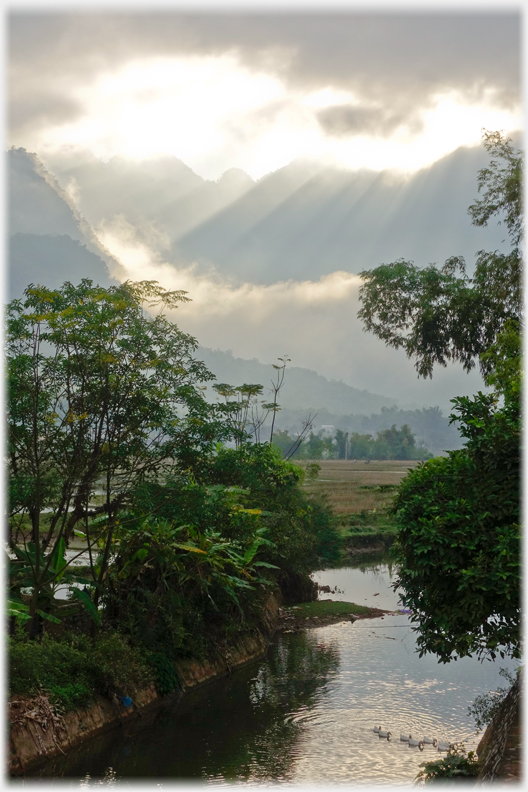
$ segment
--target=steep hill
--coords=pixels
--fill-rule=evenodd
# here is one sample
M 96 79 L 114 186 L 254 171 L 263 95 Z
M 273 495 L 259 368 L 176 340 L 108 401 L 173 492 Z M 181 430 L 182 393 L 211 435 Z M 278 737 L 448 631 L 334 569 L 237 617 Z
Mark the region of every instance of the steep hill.
M 53 176 L 44 167 L 36 155 L 21 149 L 11 149 L 8 154 L 8 185 L 9 189 L 8 212 L 8 298 L 19 297 L 27 285 L 32 282 L 55 288 L 67 280 L 78 282 L 85 276 L 104 286 L 119 282 L 110 276 L 110 272 L 119 272 L 121 266 L 103 247 L 90 226 L 77 210 L 72 201 Z
M 175 156 L 139 163 L 116 157 L 105 163 L 91 156 L 80 162 L 58 161 L 52 167 L 62 187 L 75 195 L 78 208 L 94 227 L 121 217 L 133 226 L 137 235 L 175 265 L 196 264 L 205 271 L 212 266 L 224 276 L 243 281 L 271 283 L 277 280 L 317 278 L 337 270 L 355 272 L 403 257 L 424 265 L 456 255 L 465 256 L 470 267 L 476 250 L 501 248 L 502 228 L 474 228 L 467 214 L 467 207 L 477 197 L 476 172 L 487 164 L 487 156 L 482 147 L 460 149 L 407 178 L 390 172 L 352 172 L 315 166 L 299 159 L 255 182 L 241 170 L 233 169 L 216 182 L 203 180 Z

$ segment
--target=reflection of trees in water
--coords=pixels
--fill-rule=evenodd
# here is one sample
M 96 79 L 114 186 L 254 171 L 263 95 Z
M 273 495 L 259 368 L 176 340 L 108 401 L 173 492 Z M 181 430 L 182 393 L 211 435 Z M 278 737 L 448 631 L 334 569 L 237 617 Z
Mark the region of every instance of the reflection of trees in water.
M 325 682 L 338 672 L 339 656 L 336 646 L 320 643 L 312 632 L 303 632 L 280 637 L 249 686 L 244 724 L 241 729 L 238 709 L 236 738 L 239 744 L 225 763 L 219 761 L 213 771 L 204 772 L 203 778 L 216 778 L 263 781 L 270 780 L 292 780 L 296 756 L 301 756 L 298 747 L 310 723 L 311 714 L 319 696 L 324 695 Z
M 313 708 L 324 692 L 326 682 L 339 668 L 339 654 L 335 645 L 319 642 L 312 631 L 281 635 L 259 667 L 253 664 L 214 684 L 188 694 L 178 704 L 156 713 L 148 713 L 136 722 L 94 740 L 51 762 L 41 776 L 83 778 L 88 771 L 92 778 L 101 777 L 109 766 L 115 769 L 118 781 L 127 778 L 149 778 L 257 781 L 289 780 L 293 778 L 295 761 L 301 754 L 300 745 L 313 715 Z
M 371 574 L 378 578 L 382 577 L 388 570 L 389 577 L 392 578 L 393 568 L 396 572 L 394 563 L 391 556 L 387 554 L 380 558 L 379 555 L 369 559 L 369 558 L 355 564 L 352 568 L 360 570 L 362 574 Z

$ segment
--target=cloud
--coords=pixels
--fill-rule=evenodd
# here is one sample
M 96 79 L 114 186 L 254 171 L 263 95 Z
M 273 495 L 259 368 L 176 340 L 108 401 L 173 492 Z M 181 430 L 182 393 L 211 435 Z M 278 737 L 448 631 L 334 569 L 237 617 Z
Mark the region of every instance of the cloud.
M 294 365 L 312 369 L 330 378 L 339 378 L 356 387 L 395 397 L 406 403 L 439 405 L 446 409 L 453 394 L 469 394 L 483 387 L 478 373 L 467 376 L 455 367 L 437 371 L 434 381 L 418 380 L 412 364 L 403 353 L 387 349 L 383 343 L 371 335 L 365 334 L 357 317 L 360 277 L 349 272 L 337 271 L 315 280 L 287 280 L 265 285 L 232 282 L 213 271 L 207 274 L 200 273 L 194 265 L 178 268 L 163 261 L 163 257 L 137 238 L 135 229 L 121 217 L 97 230 L 102 242 L 123 265 L 125 277 L 134 280 L 157 279 L 166 289 L 186 290 L 192 302 L 184 303 L 170 315 L 182 330 L 194 336 L 203 347 L 233 350 L 233 355 L 248 359 L 256 358 L 266 364 L 286 352 Z
M 348 136 L 352 134 L 374 134 L 384 136 L 389 136 L 399 127 L 405 124 L 404 114 L 388 112 L 385 108 L 350 105 L 338 105 L 326 108 L 317 114 L 317 118 L 323 129 L 331 135 L 342 136 Z
M 286 94 L 307 95 L 331 89 L 353 96 L 359 110 L 331 108 L 319 116 L 324 127 L 340 134 L 362 131 L 385 135 L 402 125 L 411 130 L 419 126 L 422 112 L 430 108 L 438 96 L 456 93 L 462 102 L 478 103 L 493 97 L 494 107 L 514 111 L 519 108 L 520 58 L 520 15 L 516 12 L 416 13 L 312 12 L 255 13 L 221 12 L 138 12 L 129 13 L 55 13 L 15 12 L 9 16 L 12 120 L 13 135 L 29 135 L 51 122 L 76 123 L 83 116 L 78 94 L 79 86 L 93 87 L 102 75 L 111 75 L 129 64 L 156 58 L 233 58 L 252 74 L 260 73 L 282 85 Z M 258 112 L 271 117 L 282 112 L 272 103 L 255 112 L 254 123 L 258 123 Z

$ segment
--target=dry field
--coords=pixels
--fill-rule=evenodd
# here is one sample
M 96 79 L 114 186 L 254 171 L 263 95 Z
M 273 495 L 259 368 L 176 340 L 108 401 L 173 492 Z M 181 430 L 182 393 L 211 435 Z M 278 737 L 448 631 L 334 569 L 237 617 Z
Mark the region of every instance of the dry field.
M 383 510 L 389 505 L 395 492 L 393 488 L 397 486 L 405 476 L 408 470 L 420 463 L 413 461 L 371 461 L 368 465 L 362 460 L 355 461 L 347 460 L 296 461 L 303 468 L 315 462 L 320 468 L 317 479 L 312 481 L 308 480 L 305 485 L 310 491 L 325 493 L 335 515 L 342 517 L 366 511 Z

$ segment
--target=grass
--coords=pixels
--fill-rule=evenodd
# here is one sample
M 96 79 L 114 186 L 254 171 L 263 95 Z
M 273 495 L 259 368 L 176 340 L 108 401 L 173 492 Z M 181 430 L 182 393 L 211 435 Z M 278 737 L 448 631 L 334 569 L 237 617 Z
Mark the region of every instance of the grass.
M 132 647 L 122 635 L 108 632 L 101 633 L 93 643 L 88 636 L 75 634 L 63 635 L 59 641 L 46 634 L 41 641 L 31 641 L 20 628 L 9 640 L 10 691 L 11 695 L 35 696 L 39 693 L 45 692 L 52 702 L 61 706 L 65 712 L 88 704 L 97 692 L 107 696 L 114 692 L 120 695 L 133 695 L 137 689 L 151 682 L 157 675 L 141 651 Z
M 324 497 L 336 518 L 336 525 L 342 536 L 395 533 L 393 523 L 387 512 L 398 486 L 409 470 L 414 468 L 420 463 L 416 461 L 371 461 L 368 465 L 362 460 L 302 460 L 295 463 L 304 468 L 315 463 L 319 468 L 316 479 L 307 479 L 304 486 L 310 491 Z
M 348 602 L 338 601 L 320 600 L 320 601 L 301 603 L 288 610 L 293 610 L 297 618 L 309 618 L 344 615 L 356 615 L 360 616 L 369 613 L 371 609 L 367 607 Z

